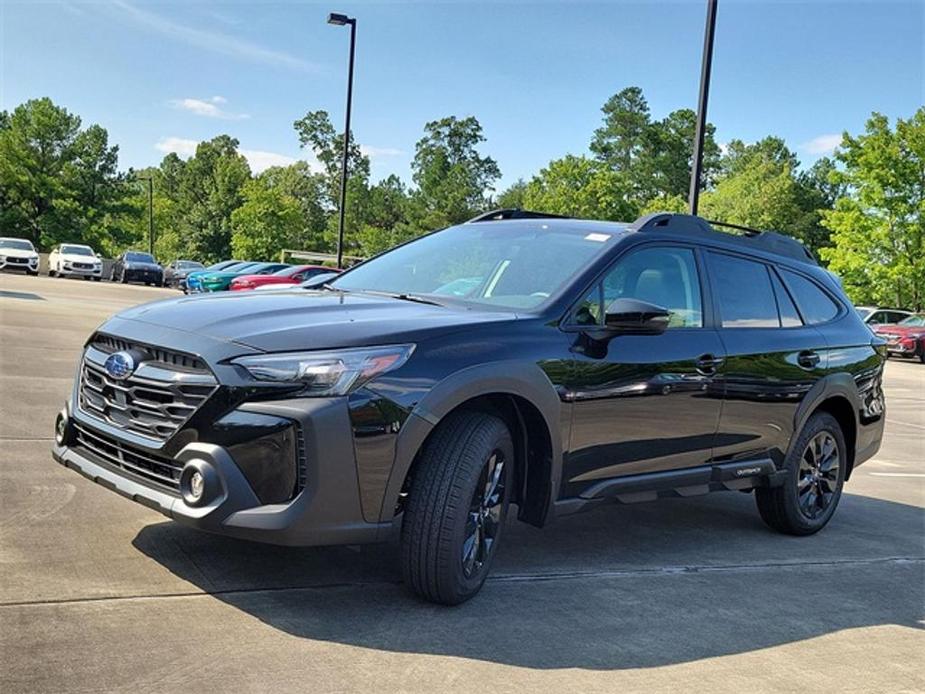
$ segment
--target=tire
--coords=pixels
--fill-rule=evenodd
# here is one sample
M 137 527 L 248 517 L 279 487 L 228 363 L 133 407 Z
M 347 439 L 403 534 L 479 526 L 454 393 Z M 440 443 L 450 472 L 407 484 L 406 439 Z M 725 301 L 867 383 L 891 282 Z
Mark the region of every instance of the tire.
M 121 274 L 120 279 L 119 281 L 123 284 L 128 284 L 128 280 L 124 271 Z
M 784 483 L 778 487 L 756 489 L 756 500 L 760 516 L 769 527 L 785 534 L 804 536 L 818 532 L 829 522 L 837 507 L 843 488 L 847 463 L 847 450 L 842 430 L 836 419 L 826 412 L 817 412 L 809 418 L 787 458 L 785 465 L 786 474 Z
M 27 271 L 27 274 L 34 277 L 39 275 L 39 272 L 36 270 L 35 272 L 29 271 Z
M 94 276 L 92 279 L 94 280 L 92 281 L 100 282 L 102 278 L 98 276 Z
M 509 431 L 502 419 L 480 412 L 470 411 L 453 414 L 443 421 L 427 442 L 417 463 L 418 472 L 413 482 L 404 512 L 401 534 L 401 562 L 404 581 L 414 593 L 426 600 L 446 605 L 460 604 L 474 596 L 481 588 L 489 572 L 501 538 L 513 488 L 514 445 Z

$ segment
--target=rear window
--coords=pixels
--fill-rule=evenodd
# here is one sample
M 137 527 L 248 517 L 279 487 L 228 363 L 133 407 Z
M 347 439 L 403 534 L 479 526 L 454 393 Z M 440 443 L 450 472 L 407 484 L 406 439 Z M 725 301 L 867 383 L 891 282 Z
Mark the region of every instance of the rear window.
M 836 317 L 839 311 L 838 306 L 823 290 L 810 280 L 800 275 L 787 270 L 783 270 L 784 279 L 794 298 L 806 324 L 824 323 Z
M 751 328 L 780 327 L 777 305 L 768 269 L 764 264 L 721 254 L 710 253 L 710 262 L 713 278 L 717 291 L 723 328 Z

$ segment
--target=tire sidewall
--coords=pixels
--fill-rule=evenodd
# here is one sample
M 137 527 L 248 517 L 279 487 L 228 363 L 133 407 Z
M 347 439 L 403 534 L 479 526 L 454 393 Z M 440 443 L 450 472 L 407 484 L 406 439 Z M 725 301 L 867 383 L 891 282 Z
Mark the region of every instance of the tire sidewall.
M 462 486 L 461 498 L 466 500 L 465 507 L 452 520 L 453 526 L 452 531 L 454 554 L 454 577 L 458 588 L 456 592 L 467 595 L 474 595 L 481 587 L 489 573 L 505 530 L 505 523 L 510 502 L 513 480 L 513 469 L 515 462 L 514 446 L 510 435 L 503 423 L 498 421 L 497 433 L 494 437 L 491 451 L 487 451 L 481 466 L 476 471 L 466 470 L 467 478 Z M 466 537 L 465 533 L 469 510 L 469 503 L 479 482 L 483 470 L 494 449 L 499 451 L 503 454 L 505 494 L 502 502 L 499 526 L 491 554 L 481 567 L 470 576 L 466 577 L 462 561 L 462 548 Z

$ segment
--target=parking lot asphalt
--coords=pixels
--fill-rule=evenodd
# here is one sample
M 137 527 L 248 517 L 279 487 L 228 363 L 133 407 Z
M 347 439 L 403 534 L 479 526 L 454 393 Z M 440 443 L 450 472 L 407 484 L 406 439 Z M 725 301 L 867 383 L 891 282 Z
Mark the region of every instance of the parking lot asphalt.
M 733 493 L 595 509 L 540 530 L 512 521 L 491 577 L 479 597 L 457 609 L 428 605 L 410 597 L 401 586 L 393 546 L 279 549 L 190 531 L 57 465 L 49 457 L 53 419 L 66 397 L 84 338 L 108 315 L 126 306 L 176 295 L 172 290 L 0 274 L 0 692 L 124 691 L 348 691 L 807 692 L 924 692 L 925 677 L 925 364 L 891 361 L 886 370 L 887 422 L 884 444 L 878 456 L 855 471 L 832 524 L 816 536 L 795 539 L 770 532 L 759 520 L 751 495 Z

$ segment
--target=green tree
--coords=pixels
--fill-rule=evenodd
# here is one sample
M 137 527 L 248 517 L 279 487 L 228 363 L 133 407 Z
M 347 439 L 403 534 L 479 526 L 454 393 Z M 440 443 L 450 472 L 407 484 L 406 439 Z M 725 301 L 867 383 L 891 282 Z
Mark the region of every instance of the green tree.
M 485 141 L 479 121 L 474 116 L 461 119 L 452 116 L 425 124 L 425 136 L 417 142 L 412 168 L 413 179 L 417 187 L 413 199 L 413 215 L 421 230 L 433 229 L 465 221 L 484 209 L 488 202 L 487 192 L 501 175 L 498 165 L 491 157 L 481 155 L 477 148 Z
M 325 252 L 335 250 L 325 239 L 325 233 L 330 215 L 329 202 L 326 191 L 326 180 L 324 174 L 313 171 L 306 161 L 298 161 L 286 167 L 273 167 L 263 172 L 259 178 L 264 181 L 267 187 L 296 200 L 299 204 L 301 223 L 299 232 L 293 242 L 295 248 L 320 252 Z
M 830 181 L 845 188 L 834 209 L 823 212 L 823 224 L 832 231 L 830 247 L 822 249 L 821 254 L 831 269 L 840 275 L 851 298 L 859 303 L 868 301 L 922 309 L 925 304 L 925 131 L 925 106 L 907 120 L 898 119 L 894 130 L 886 116 L 875 112 L 866 123 L 865 133 L 856 137 L 845 134 L 835 157 L 844 168 L 830 173 Z
M 245 158 L 237 152 L 238 141 L 227 135 L 220 135 L 211 140 L 199 143 L 195 155 L 188 160 L 179 171 L 177 194 L 177 208 L 176 231 L 183 237 L 188 256 L 206 262 L 215 262 L 229 256 L 231 248 L 231 215 L 243 202 L 243 187 L 251 178 L 250 169 Z
M 61 240 L 90 241 L 108 233 L 114 216 L 118 213 L 124 195 L 122 178 L 118 172 L 118 148 L 109 145 L 107 131 L 96 124 L 82 131 L 80 118 L 57 106 L 47 97 L 26 102 L 0 118 L 0 224 L 5 234 L 25 236 L 43 248 Z
M 624 177 L 610 168 L 605 163 L 586 157 L 567 155 L 551 162 L 527 184 L 523 199 L 524 205 L 528 209 L 569 216 L 616 221 L 636 218 L 637 204 L 630 199 L 628 186 Z
M 278 259 L 283 249 L 297 247 L 300 234 L 303 228 L 302 211 L 298 200 L 282 192 L 279 187 L 271 187 L 267 178 L 262 177 L 247 182 L 242 189 L 242 204 L 234 210 L 231 216 L 232 233 L 231 242 L 232 256 L 243 258 L 268 261 Z
M 597 158 L 605 162 L 614 170 L 628 173 L 632 172 L 647 144 L 647 139 L 651 124 L 649 107 L 641 89 L 635 86 L 631 86 L 610 97 L 601 109 L 604 115 L 604 124 L 595 131 L 590 148 Z
M 505 209 L 525 209 L 525 202 L 524 200 L 527 187 L 527 183 L 523 179 L 519 179 L 499 195 L 493 207 Z

